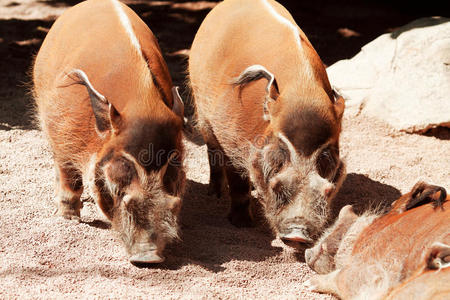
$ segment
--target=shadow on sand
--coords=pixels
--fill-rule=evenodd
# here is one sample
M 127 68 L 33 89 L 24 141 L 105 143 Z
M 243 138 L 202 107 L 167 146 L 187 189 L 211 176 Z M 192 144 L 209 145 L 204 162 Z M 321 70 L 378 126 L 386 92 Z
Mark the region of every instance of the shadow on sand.
M 164 268 L 177 269 L 186 264 L 196 264 L 214 272 L 219 272 L 224 270 L 223 264 L 232 260 L 251 261 L 262 261 L 281 252 L 282 248 L 270 246 L 274 236 L 263 225 L 252 228 L 237 228 L 230 224 L 226 216 L 228 211 L 229 202 L 207 195 L 207 185 L 188 180 L 181 215 L 181 231 L 182 239 L 180 243 L 169 246 L 166 252 L 167 260 L 160 266 Z
M 262 225 L 252 228 L 236 228 L 228 222 L 226 215 L 229 205 L 226 201 L 207 196 L 207 185 L 188 180 L 185 198 L 181 215 L 181 222 L 182 242 L 171 245 L 166 249 L 167 260 L 157 267 L 171 269 L 178 269 L 187 264 L 196 264 L 214 272 L 219 272 L 224 270 L 223 264 L 232 260 L 253 261 L 262 261 L 281 252 L 283 248 L 273 247 L 271 243 L 275 237 L 270 230 Z M 338 195 L 332 205 L 332 216 L 331 220 L 335 218 L 343 206 L 350 204 L 354 205 L 356 213 L 361 213 L 369 209 L 388 207 L 395 200 L 401 196 L 400 191 L 389 185 L 372 180 L 366 176 L 360 174 L 350 173 L 347 177 Z M 304 249 L 297 249 L 296 258 L 304 263 Z
M 347 176 L 338 194 L 332 203 L 331 208 L 332 214 L 331 212 L 332 219 L 336 218 L 341 208 L 348 204 L 353 205 L 354 209 L 357 214 L 360 214 L 368 210 L 388 208 L 392 202 L 399 198 L 401 195 L 400 191 L 392 186 L 375 181 L 362 174 L 350 173 Z

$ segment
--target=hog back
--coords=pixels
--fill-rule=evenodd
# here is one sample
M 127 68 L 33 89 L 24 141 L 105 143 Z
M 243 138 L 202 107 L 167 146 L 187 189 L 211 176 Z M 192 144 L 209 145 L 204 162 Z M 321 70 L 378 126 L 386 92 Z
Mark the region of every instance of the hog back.
M 329 108 L 333 104 L 329 101 L 324 102 L 318 98 L 306 96 L 314 91 L 324 90 L 331 96 L 331 90 L 323 64 L 303 32 L 298 28 L 289 12 L 276 2 L 270 1 L 271 6 L 279 14 L 291 22 L 291 25 L 286 25 L 275 17 L 270 7 L 257 3 L 265 1 L 252 1 L 252 5 L 243 5 L 238 9 L 240 1 L 225 1 L 217 6 L 206 18 L 199 30 L 192 48 L 189 65 L 190 79 L 197 106 L 200 126 L 206 121 L 212 128 L 214 132 L 220 132 L 216 137 L 227 154 L 243 141 L 254 141 L 255 137 L 264 133 L 269 123 L 262 120 L 265 81 L 261 80 L 250 84 L 241 90 L 232 88 L 231 82 L 248 66 L 256 64 L 263 65 L 275 75 L 281 95 L 286 90 L 291 90 L 298 95 L 303 95 L 293 101 L 303 101 L 310 105 L 315 105 L 314 101 L 318 101 L 317 105 L 324 105 Z M 278 107 L 287 103 L 274 103 L 271 107 L 271 112 L 276 116 Z M 296 26 L 301 36 L 295 36 L 290 26 Z M 297 37 L 301 42 L 301 46 L 297 44 Z

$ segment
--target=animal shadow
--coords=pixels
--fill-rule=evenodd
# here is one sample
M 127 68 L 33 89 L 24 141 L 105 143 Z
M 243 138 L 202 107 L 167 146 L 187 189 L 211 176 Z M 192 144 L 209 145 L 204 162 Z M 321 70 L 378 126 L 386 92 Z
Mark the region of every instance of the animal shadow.
M 282 248 L 272 247 L 271 243 L 274 237 L 268 229 L 261 224 L 251 228 L 237 228 L 230 224 L 227 218 L 229 203 L 224 199 L 218 199 L 207 195 L 207 185 L 188 180 L 181 215 L 181 239 L 180 243 L 169 245 L 165 252 L 167 260 L 161 266 L 162 268 L 177 269 L 186 264 L 195 264 L 200 265 L 206 269 L 215 272 L 219 272 L 224 270 L 223 264 L 233 260 L 256 261 L 262 261 L 281 252 Z
M 347 204 L 351 204 L 357 214 L 361 214 L 366 211 L 371 210 L 382 210 L 390 207 L 391 203 L 401 196 L 401 192 L 392 186 L 373 180 L 363 174 L 349 173 L 347 176 L 339 192 L 331 205 L 331 220 L 335 219 L 339 213 L 340 209 Z
M 96 219 L 92 221 L 81 221 L 81 223 L 85 224 L 92 227 L 100 229 L 111 229 L 111 224 L 107 222 L 100 220 Z

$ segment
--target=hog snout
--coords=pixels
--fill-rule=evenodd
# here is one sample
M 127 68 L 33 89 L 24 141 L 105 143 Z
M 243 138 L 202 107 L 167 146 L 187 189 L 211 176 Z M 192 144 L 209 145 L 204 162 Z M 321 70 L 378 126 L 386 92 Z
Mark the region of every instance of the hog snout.
M 310 266 L 314 264 L 313 257 L 313 253 L 314 255 L 312 248 L 310 248 L 305 250 L 305 260 L 309 267 Z
M 324 245 L 316 245 L 314 248 L 306 249 L 305 254 L 305 261 L 309 267 L 319 274 L 325 274 L 330 272 L 334 270 L 334 260 L 326 250 Z
M 295 248 L 307 246 L 311 246 L 314 241 L 310 236 L 308 229 L 304 226 L 298 225 L 294 225 L 288 227 L 283 230 L 280 231 L 279 236 L 282 241 L 287 245 Z
M 130 251 L 131 255 L 129 259 L 131 263 L 136 264 L 154 264 L 163 262 L 165 259 L 161 254 L 156 245 L 150 242 L 145 243 L 135 243 Z
M 177 216 L 181 203 L 181 198 L 160 193 L 157 197 L 151 197 L 149 198 L 137 196 L 125 195 L 121 201 L 122 205 L 116 208 L 116 212 L 113 219 L 113 225 L 121 234 L 122 239 L 130 257 L 130 262 L 134 264 L 149 264 L 160 263 L 165 260 L 162 254 L 166 244 L 178 238 Z

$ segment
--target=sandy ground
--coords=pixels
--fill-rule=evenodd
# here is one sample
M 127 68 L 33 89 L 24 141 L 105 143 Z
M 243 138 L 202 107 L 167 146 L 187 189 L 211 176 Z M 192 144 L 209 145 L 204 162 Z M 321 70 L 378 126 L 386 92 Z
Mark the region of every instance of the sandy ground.
M 20 15 L 21 9 L 10 10 L 19 2 L 0 1 L 0 67 L 2 71 L 0 91 L 0 298 L 89 298 L 94 297 L 107 298 L 261 298 L 333 299 L 331 296 L 315 294 L 305 290 L 304 283 L 313 273 L 304 262 L 303 253 L 286 246 L 263 227 L 238 229 L 229 224 L 226 218 L 228 202 L 206 196 L 209 172 L 207 165 L 206 148 L 186 141 L 188 180 L 182 213 L 182 242 L 170 246 L 165 253 L 167 261 L 153 268 L 137 268 L 129 263 L 124 249 L 106 219 L 97 209 L 93 203 L 85 202 L 81 224 L 53 216 L 55 208 L 53 190 L 54 175 L 51 155 L 42 134 L 31 122 L 30 98 L 26 94 L 26 73 L 31 61 L 31 54 L 37 50 L 47 30 L 62 7 L 76 3 L 75 1 L 37 1 L 41 14 L 34 11 L 32 19 Z M 348 176 L 334 204 L 334 212 L 346 203 L 354 203 L 362 209 L 376 203 L 388 203 L 407 191 L 420 179 L 450 189 L 450 144 L 448 131 L 435 132 L 427 136 L 411 135 L 393 132 L 388 126 L 375 120 L 360 116 L 352 118 L 345 117 L 341 143 L 341 152 L 347 163 Z M 174 7 L 170 0 L 143 4 L 135 3 L 132 7 L 139 12 L 158 36 L 176 83 L 181 84 L 183 80 L 183 58 L 172 53 L 188 48 L 198 24 L 213 4 L 207 1 L 193 3 L 182 1 Z M 305 16 L 307 31 L 327 64 L 352 55 L 355 50 L 376 35 L 416 17 L 414 11 L 407 14 L 383 7 L 377 10 L 369 6 L 363 13 L 384 24 L 370 30 L 365 23 L 358 27 L 351 7 L 342 11 L 344 17 L 336 17 L 335 22 L 345 17 L 363 35 L 350 40 L 337 34 L 329 19 L 322 29 L 315 28 L 321 22 L 309 16 L 315 11 L 307 6 L 302 14 L 294 15 L 298 18 Z M 335 53 L 329 43 L 339 40 L 343 47 Z M 12 16 L 21 20 L 6 20 Z M 33 1 L 26 1 L 26 5 L 33 5 Z

